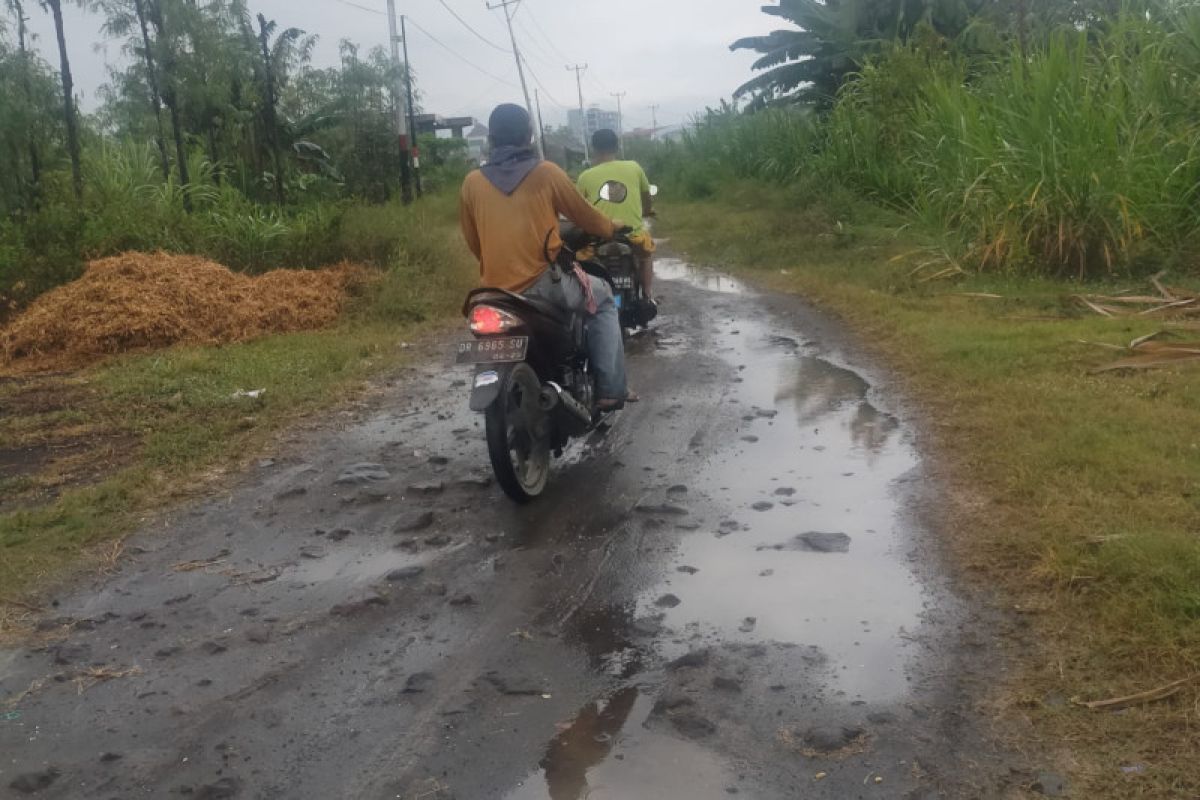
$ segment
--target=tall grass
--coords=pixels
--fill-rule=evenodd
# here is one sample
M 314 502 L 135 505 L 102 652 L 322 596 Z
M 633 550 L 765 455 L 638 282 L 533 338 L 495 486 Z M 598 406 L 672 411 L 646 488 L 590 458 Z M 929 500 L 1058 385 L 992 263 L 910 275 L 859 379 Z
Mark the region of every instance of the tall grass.
M 152 145 L 101 143 L 87 153 L 85 164 L 85 195 L 83 208 L 77 212 L 66 185 L 50 184 L 43 207 L 21 219 L 0 222 L 0 319 L 13 307 L 43 291 L 79 275 L 86 260 L 130 250 L 187 252 L 208 256 L 231 267 L 252 272 L 275 268 L 317 266 L 343 258 L 339 225 L 347 203 L 320 201 L 285 210 L 256 203 L 227 181 L 218 180 L 218 167 L 196 156 L 191 163 L 192 183 L 186 190 L 173 179 L 163 181 Z M 185 192 L 193 209 L 189 214 L 184 207 Z
M 1168 265 L 1193 269 L 1191 260 L 1200 250 L 1200 215 L 1194 206 L 1200 178 L 1200 12 L 1185 11 L 1158 23 L 1135 17 L 1116 22 L 1105 34 L 1062 33 L 1025 57 L 1016 52 L 984 63 L 969 63 L 940 47 L 900 46 L 865 68 L 845 87 L 833 111 L 823 118 L 789 108 L 747 116 L 717 113 L 698 123 L 681 144 L 659 152 L 660 165 L 683 193 L 698 197 L 712 194 L 727 177 L 752 177 L 789 183 L 840 184 L 906 212 L 929 227 L 949 232 L 963 259 L 983 269 L 1028 270 L 1085 278 L 1155 269 Z M 695 169 L 703 179 L 687 177 Z

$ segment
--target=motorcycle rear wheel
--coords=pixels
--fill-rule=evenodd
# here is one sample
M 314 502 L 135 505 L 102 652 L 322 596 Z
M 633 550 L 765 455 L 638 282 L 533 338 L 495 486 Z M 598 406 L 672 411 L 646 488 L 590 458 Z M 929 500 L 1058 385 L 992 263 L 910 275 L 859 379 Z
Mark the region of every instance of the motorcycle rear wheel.
M 501 393 L 485 414 L 486 436 L 490 460 L 499 485 L 511 499 L 519 503 L 528 503 L 540 495 L 546 486 L 550 470 L 550 445 L 544 412 L 539 405 L 541 385 L 537 375 L 529 365 L 520 363 L 508 375 Z

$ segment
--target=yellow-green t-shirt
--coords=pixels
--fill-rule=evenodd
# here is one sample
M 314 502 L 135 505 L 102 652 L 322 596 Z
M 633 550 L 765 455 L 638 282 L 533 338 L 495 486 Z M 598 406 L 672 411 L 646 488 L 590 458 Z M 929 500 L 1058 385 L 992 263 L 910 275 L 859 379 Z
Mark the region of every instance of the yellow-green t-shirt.
M 579 189 L 586 199 L 607 215 L 631 227 L 637 232 L 644 229 L 642 201 L 642 194 L 650 192 L 650 184 L 642 167 L 636 161 L 618 160 L 598 165 L 587 170 L 580 175 L 577 184 Z M 625 187 L 625 198 L 620 202 L 612 202 L 599 199 L 601 187 L 610 181 L 618 183 Z

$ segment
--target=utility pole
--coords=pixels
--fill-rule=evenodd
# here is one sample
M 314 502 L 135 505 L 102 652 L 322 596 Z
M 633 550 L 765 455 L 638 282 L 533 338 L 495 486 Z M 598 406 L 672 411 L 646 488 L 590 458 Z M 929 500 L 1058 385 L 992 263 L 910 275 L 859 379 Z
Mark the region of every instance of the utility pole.
M 618 128 L 619 152 L 621 158 L 624 159 L 625 154 L 624 141 L 622 100 L 627 95 L 626 91 L 610 94 L 617 99 L 618 113 Z
M 406 204 L 411 203 L 413 198 L 410 152 L 409 121 L 404 102 L 405 93 L 402 81 L 399 46 L 400 38 L 397 29 L 397 18 L 394 0 L 387 0 L 390 36 L 391 58 L 395 79 L 395 84 L 392 91 L 393 99 L 397 113 L 397 127 L 400 162 L 400 174 L 402 201 Z
M 539 133 L 539 142 L 544 136 L 545 129 L 542 119 L 542 115 L 540 103 L 540 97 L 537 89 L 535 87 L 534 95 L 536 110 L 536 116 Z M 545 159 L 545 154 L 543 151 L 542 155 Z
M 519 8 L 520 0 L 501 0 L 495 4 L 489 2 L 486 4 L 489 11 L 498 8 L 503 9 L 511 40 L 514 57 L 516 63 L 527 110 L 532 121 L 534 111 L 524 72 L 522 57 L 516 40 L 512 22 L 515 11 L 510 12 L 510 6 Z M 535 141 L 539 155 L 544 158 L 544 152 L 541 129 L 535 131 Z
M 651 140 L 655 142 L 657 134 L 657 111 L 661 106 L 657 104 L 649 106 L 652 114 L 652 131 Z
M 590 160 L 587 119 L 584 107 L 584 101 L 582 89 L 582 73 L 588 69 L 588 64 L 578 65 L 566 67 L 567 71 L 574 71 L 576 74 L 578 93 L 578 98 L 581 126 L 581 137 L 584 150 L 585 162 Z
M 407 46 L 406 17 L 401 14 L 401 37 L 403 49 L 403 65 L 405 82 L 408 125 L 412 138 L 411 152 L 413 169 L 413 180 L 417 197 L 421 197 L 423 193 L 420 168 L 419 131 L 416 122 L 412 85 L 411 70 Z

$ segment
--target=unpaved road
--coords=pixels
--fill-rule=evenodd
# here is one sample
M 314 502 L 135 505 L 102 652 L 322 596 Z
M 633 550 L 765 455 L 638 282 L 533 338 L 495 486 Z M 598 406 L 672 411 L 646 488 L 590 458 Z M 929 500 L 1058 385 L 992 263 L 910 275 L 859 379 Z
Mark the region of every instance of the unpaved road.
M 645 401 L 623 413 L 609 433 L 573 447 L 537 505 L 515 508 L 486 477 L 481 421 L 466 409 L 465 372 L 446 369 L 450 343 L 361 406 L 292 436 L 231 491 L 188 509 L 132 539 L 113 573 L 61 596 L 32 644 L 0 650 L 0 796 L 51 798 L 435 798 L 527 800 L 601 798 L 997 798 L 1027 779 L 985 741 L 975 702 L 998 663 L 988 627 L 952 592 L 921 510 L 935 501 L 904 411 L 833 324 L 795 299 L 759 296 L 727 278 L 667 261 L 664 312 L 655 330 L 630 342 L 631 372 Z

